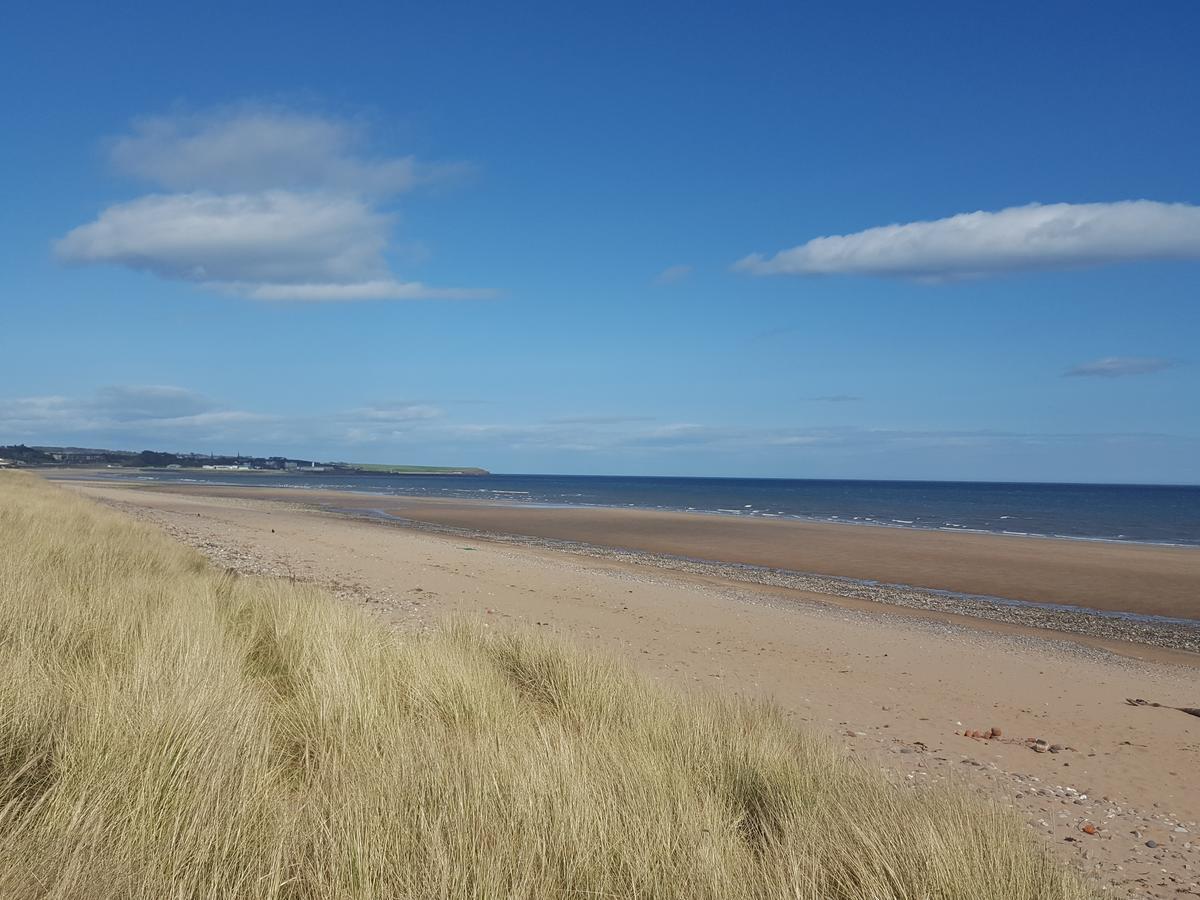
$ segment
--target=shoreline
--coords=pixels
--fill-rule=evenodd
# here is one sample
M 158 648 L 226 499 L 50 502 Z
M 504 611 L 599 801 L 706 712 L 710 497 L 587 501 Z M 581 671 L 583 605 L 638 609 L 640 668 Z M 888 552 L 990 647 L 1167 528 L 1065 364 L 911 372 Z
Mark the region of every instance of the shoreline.
M 90 480 L 97 475 L 104 475 L 97 482 L 271 490 L 276 489 L 326 491 L 395 500 L 438 501 L 476 503 L 524 509 L 635 510 L 705 516 L 739 520 L 779 520 L 806 524 L 895 529 L 902 531 L 976 535 L 1136 546 L 1200 550 L 1200 541 L 1147 540 L 1109 536 L 978 528 L 950 524 L 928 525 L 902 520 L 867 517 L 811 516 L 794 513 L 775 513 L 718 508 L 709 509 L 675 506 L 642 506 L 594 503 L 568 503 L 545 500 L 515 500 L 503 496 L 485 497 L 429 496 L 325 485 L 246 485 L 212 479 L 157 479 L 151 476 L 160 470 L 138 470 L 142 475 L 113 475 L 111 469 L 58 469 L 59 474 L 45 474 L 52 480 Z M 263 472 L 221 472 L 232 477 L 263 477 Z M 483 493 L 502 495 L 523 494 L 529 492 L 479 489 Z M 302 471 L 269 473 L 269 477 L 308 476 Z M 377 473 L 365 472 L 361 475 L 398 474 L 408 477 L 431 473 Z M 1131 487 L 1194 487 L 1190 485 L 1127 485 Z
M 577 542 L 431 524 L 389 515 L 381 511 L 316 507 L 319 511 L 355 520 L 431 533 L 562 552 L 697 575 L 704 578 L 825 596 L 865 601 L 872 604 L 937 613 L 1016 626 L 1020 628 L 1054 632 L 1200 655 L 1200 620 L 1147 615 L 933 589 L 907 585 L 694 558 Z
M 1200 549 L 1149 545 L 883 527 L 845 528 L 833 523 L 622 508 L 536 507 L 527 504 L 405 496 L 322 489 L 97 480 L 90 483 L 165 494 L 275 500 L 360 514 L 376 514 L 429 525 L 643 553 L 728 566 L 739 571 L 766 570 L 988 600 L 1018 601 L 1071 615 L 1072 611 L 1127 614 L 1133 621 L 1200 620 Z
M 1143 586 L 1143 600 L 1159 601 L 1163 586 L 1200 601 L 1200 553 L 1168 548 L 954 533 L 948 535 L 898 528 L 850 528 L 745 517 L 603 508 L 535 508 L 530 505 L 408 497 L 354 491 L 105 480 L 89 484 L 170 496 L 219 497 L 286 503 L 331 515 L 391 526 L 556 551 L 688 574 L 708 580 L 884 610 L 950 617 L 982 625 L 1000 626 L 1192 656 L 1200 653 L 1200 604 L 1133 603 L 1137 598 L 1122 591 L 1131 584 Z M 1078 578 L 1090 576 L 1096 585 L 1095 568 L 1104 569 L 1103 579 L 1119 583 L 1102 604 L 1088 603 L 1088 590 L 1078 591 Z M 1184 567 L 1172 575 L 1161 570 L 1164 553 L 1168 562 Z M 991 568 L 982 579 L 974 567 L 978 559 Z M 823 572 L 814 566 L 798 567 L 789 562 L 827 563 Z M 816 542 L 813 553 L 795 546 Z

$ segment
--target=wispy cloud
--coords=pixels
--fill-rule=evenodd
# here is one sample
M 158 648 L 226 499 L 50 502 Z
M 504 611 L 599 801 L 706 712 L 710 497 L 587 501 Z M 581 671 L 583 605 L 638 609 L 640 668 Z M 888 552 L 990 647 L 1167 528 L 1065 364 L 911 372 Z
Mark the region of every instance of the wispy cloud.
M 230 408 L 202 394 L 182 387 L 157 385 L 120 385 L 103 387 L 88 395 L 0 398 L 0 443 L 17 440 L 53 443 L 66 440 L 115 441 L 122 444 L 152 441 L 179 449 L 197 449 L 188 442 L 235 441 L 258 444 L 280 441 L 290 446 L 341 445 L 394 441 L 431 426 L 435 429 L 445 411 L 430 403 L 404 401 L 355 407 L 330 412 L 289 415 Z
M 133 121 L 130 133 L 111 140 L 108 147 L 111 162 L 118 172 L 172 191 L 208 190 L 225 193 L 253 192 L 270 189 L 325 190 L 371 196 L 390 196 L 421 185 L 460 176 L 472 168 L 464 163 L 428 164 L 409 156 L 371 155 L 368 131 L 363 123 L 297 112 L 284 107 L 241 104 L 200 113 L 147 117 Z
M 548 420 L 550 424 L 561 425 L 613 425 L 652 421 L 654 417 L 633 415 L 581 415 L 577 416 L 555 418 Z
M 121 421 L 145 419 L 172 419 L 192 417 L 213 412 L 215 405 L 210 399 L 196 392 L 175 386 L 159 385 L 118 385 L 103 387 L 97 390 L 94 397 L 83 405 Z
M 660 285 L 666 285 L 676 283 L 688 277 L 692 271 L 692 266 L 680 264 L 667 267 L 655 276 L 654 283 Z
M 846 235 L 823 236 L 769 256 L 755 253 L 739 261 L 734 268 L 756 275 L 788 274 L 799 275 L 851 274 L 937 280 L 995 275 L 1016 271 L 1078 267 L 1139 260 L 1200 259 L 1200 207 L 1187 204 L 1139 200 L 1108 203 L 1028 205 L 992 212 L 978 211 L 936 220 L 881 226 Z
M 171 438 L 194 437 L 218 437 L 246 427 L 259 428 L 276 420 L 275 416 L 221 407 L 206 396 L 180 387 L 157 385 L 119 385 L 101 388 L 89 396 L 71 397 L 56 395 L 0 399 L 0 432 L 14 438 L 41 440 L 68 436 L 105 435 Z
M 411 402 L 397 402 L 393 403 L 363 407 L 350 410 L 346 415 L 351 418 L 391 424 L 430 420 L 444 416 L 444 411 L 438 407 L 430 404 Z
M 342 302 L 372 300 L 480 300 L 493 299 L 499 296 L 498 292 L 488 289 L 445 288 L 433 287 L 420 282 L 402 282 L 386 278 L 345 284 L 323 282 L 250 284 L 242 283 L 211 285 L 220 289 L 240 294 L 254 300 L 312 302 Z
M 1176 363 L 1171 360 L 1160 358 L 1134 357 L 1107 357 L 1079 364 L 1070 368 L 1063 373 L 1065 376 L 1080 377 L 1104 377 L 1108 378 L 1150 374 L 1174 367 Z
M 810 453 L 867 455 L 912 452 L 920 454 L 936 451 L 995 453 L 1054 446 L 1084 447 L 1102 444 L 1137 444 L 1141 442 L 1191 442 L 1195 439 L 1144 433 L 1045 433 L 978 430 L 941 430 L 888 427 L 827 426 L 762 427 L 682 422 L 615 428 L 590 425 L 493 423 L 441 424 L 436 435 L 455 446 L 528 453 L 550 451 L 619 458 L 681 455 L 751 459 L 758 455 L 795 451 L 797 461 Z
M 327 458 L 462 459 L 487 466 L 490 459 L 577 458 L 617 468 L 629 463 L 660 467 L 688 461 L 710 468 L 764 460 L 799 470 L 810 465 L 844 465 L 846 460 L 926 459 L 936 453 L 956 460 L 1049 452 L 1080 453 L 1105 447 L 1133 453 L 1139 447 L 1188 454 L 1198 441 L 1193 437 L 1140 433 L 1046 433 L 841 426 L 783 425 L 770 427 L 702 422 L 659 422 L 639 416 L 577 416 L 552 422 L 456 421 L 439 406 L 413 399 L 298 414 L 268 413 L 228 407 L 200 393 L 169 385 L 123 385 L 103 388 L 86 396 L 43 396 L 0 399 L 0 444 L 15 442 L 143 449 L 270 453 Z
M 487 290 L 433 287 L 396 278 L 387 262 L 395 216 L 382 206 L 390 197 L 457 172 L 461 166 L 428 166 L 407 157 L 362 156 L 366 130 L 356 124 L 276 109 L 245 106 L 197 116 L 161 117 L 136 122 L 133 133 L 110 142 L 110 157 L 114 168 L 168 190 L 104 208 L 95 220 L 72 230 L 54 244 L 59 259 L 74 264 L 115 264 L 257 300 L 325 301 L 476 298 L 493 295 Z

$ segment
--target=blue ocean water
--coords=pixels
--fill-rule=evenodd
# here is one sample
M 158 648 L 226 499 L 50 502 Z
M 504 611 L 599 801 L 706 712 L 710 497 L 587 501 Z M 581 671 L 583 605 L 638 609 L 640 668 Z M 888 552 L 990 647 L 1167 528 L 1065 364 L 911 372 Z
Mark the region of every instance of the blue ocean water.
M 775 517 L 908 528 L 987 532 L 1200 546 L 1200 486 L 1166 486 L 724 478 L 535 475 L 434 476 L 238 473 L 145 470 L 107 474 L 103 477 L 157 481 L 345 490 L 392 495 L 453 498 L 547 505 L 625 507 L 693 511 L 729 515 Z

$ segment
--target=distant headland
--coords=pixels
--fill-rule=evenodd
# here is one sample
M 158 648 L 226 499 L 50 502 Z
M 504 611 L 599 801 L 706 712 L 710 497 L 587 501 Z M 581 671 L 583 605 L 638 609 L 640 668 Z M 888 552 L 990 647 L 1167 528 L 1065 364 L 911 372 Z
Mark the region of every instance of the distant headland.
M 194 453 L 178 453 L 147 450 L 137 451 L 51 446 L 28 446 L 22 445 L 0 446 L 0 468 L 60 468 L 84 466 L 90 467 L 217 470 L 232 472 L 269 471 L 279 473 L 323 473 L 369 475 L 403 474 L 408 475 L 462 475 L 479 476 L 491 474 L 484 468 L 473 467 L 372 464 L 363 464 L 272 456 L 267 457 Z

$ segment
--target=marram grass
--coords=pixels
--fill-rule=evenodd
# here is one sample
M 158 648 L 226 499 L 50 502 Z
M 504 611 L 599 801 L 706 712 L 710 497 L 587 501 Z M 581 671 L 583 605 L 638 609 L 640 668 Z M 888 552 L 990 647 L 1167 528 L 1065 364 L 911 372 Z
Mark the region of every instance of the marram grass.
M 769 708 L 669 692 L 619 665 L 532 636 L 459 623 L 427 639 L 399 635 L 315 589 L 286 581 L 230 576 L 159 532 L 22 473 L 0 473 L 0 898 L 36 898 L 239 898 L 301 900 L 324 898 L 788 898 L 1024 898 L 1046 900 L 1091 896 L 1076 876 L 1051 861 L 1017 820 L 954 792 L 903 788 L 847 759 L 827 743 L 794 730 Z

